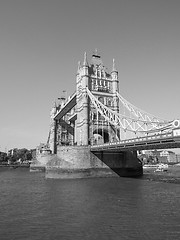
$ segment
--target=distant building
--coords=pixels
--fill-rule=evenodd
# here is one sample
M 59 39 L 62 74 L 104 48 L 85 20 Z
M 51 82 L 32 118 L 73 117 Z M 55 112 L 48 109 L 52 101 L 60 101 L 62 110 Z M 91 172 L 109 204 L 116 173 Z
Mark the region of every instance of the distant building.
M 141 158 L 144 162 L 145 163 L 151 162 L 152 163 L 173 163 L 180 162 L 180 154 L 178 155 L 177 155 L 172 151 L 164 150 L 160 151 L 156 150 L 146 150 L 148 151 L 144 151 L 142 155 L 141 153 Z
M 51 151 L 47 145 L 47 144 L 42 143 L 41 142 L 39 146 L 37 146 L 35 154 L 37 155 L 33 157 L 36 157 L 41 154 L 43 153 L 46 154 L 51 152 Z
M 180 154 L 177 154 L 176 157 L 176 162 L 180 162 Z
M 164 157 L 168 159 L 167 160 L 168 163 L 173 162 L 177 162 L 176 155 L 175 153 L 171 151 L 164 150 L 160 152 L 160 157 Z

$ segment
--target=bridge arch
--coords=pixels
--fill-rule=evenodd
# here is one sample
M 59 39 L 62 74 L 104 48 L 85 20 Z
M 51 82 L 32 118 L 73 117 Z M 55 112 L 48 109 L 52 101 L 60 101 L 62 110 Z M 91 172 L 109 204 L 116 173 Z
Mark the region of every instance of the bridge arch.
M 110 139 L 108 130 L 106 129 L 100 128 L 93 131 L 93 136 L 95 141 L 101 143 L 108 143 Z

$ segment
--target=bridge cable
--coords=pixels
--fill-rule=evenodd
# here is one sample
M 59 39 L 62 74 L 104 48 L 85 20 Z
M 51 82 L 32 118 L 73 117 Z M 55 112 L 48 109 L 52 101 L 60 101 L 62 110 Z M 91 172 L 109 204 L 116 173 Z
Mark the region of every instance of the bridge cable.
M 159 122 L 155 119 L 146 120 L 138 118 L 138 119 L 128 117 L 113 111 L 114 110 L 110 109 L 99 101 L 89 90 L 87 87 L 87 93 L 91 101 L 95 107 L 97 112 L 98 112 L 97 117 L 97 130 L 99 127 L 99 114 L 103 116 L 110 123 L 116 127 L 124 129 L 125 133 L 127 131 L 132 132 L 137 131 L 140 133 L 152 133 L 156 132 L 172 130 L 172 125 L 173 121 L 169 122 Z M 133 125 L 134 121 L 137 125 L 134 129 Z M 149 130 L 148 128 L 144 129 L 145 125 L 149 126 Z

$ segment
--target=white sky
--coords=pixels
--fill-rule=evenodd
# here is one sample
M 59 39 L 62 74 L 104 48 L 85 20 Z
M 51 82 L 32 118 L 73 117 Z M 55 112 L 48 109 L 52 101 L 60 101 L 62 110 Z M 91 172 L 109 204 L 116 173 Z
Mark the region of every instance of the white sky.
M 34 148 L 41 142 L 47 142 L 49 127 L 49 113 L 54 100 L 61 96 L 63 90 L 67 90 L 67 96 L 75 92 L 75 78 L 78 60 L 82 61 L 85 50 L 90 61 L 92 53 L 96 47 L 101 54 L 104 65 L 111 71 L 112 65 L 112 59 L 115 58 L 120 80 L 120 92 L 126 99 L 138 107 L 154 115 L 170 120 L 180 117 L 180 46 L 180 0 L 106 0 L 102 1 L 94 0 L 89 1 L 83 0 L 0 0 L 0 129 L 0 152 L 13 147 L 22 148 Z

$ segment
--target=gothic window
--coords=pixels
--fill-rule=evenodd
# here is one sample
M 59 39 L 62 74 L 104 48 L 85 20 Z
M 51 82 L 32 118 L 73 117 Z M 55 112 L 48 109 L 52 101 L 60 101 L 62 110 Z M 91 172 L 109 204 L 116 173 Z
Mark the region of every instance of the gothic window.
M 91 82 L 92 90 L 94 90 L 94 80 L 93 78 Z
M 102 97 L 98 97 L 98 99 L 103 105 L 104 103 L 104 98 Z
M 92 90 L 97 90 L 97 83 L 96 79 L 92 79 Z
M 107 106 L 110 106 L 108 107 L 112 106 L 112 102 L 111 98 L 108 98 L 107 101 Z
M 97 77 L 100 77 L 100 73 L 98 69 L 97 72 Z
M 103 72 L 102 71 L 103 74 L 104 79 L 106 76 L 104 69 Z
M 100 121 L 104 121 L 105 120 L 103 116 L 99 113 L 98 114 L 98 120 Z
M 94 113 L 93 118 L 95 121 L 97 119 L 97 115 L 98 114 Z

